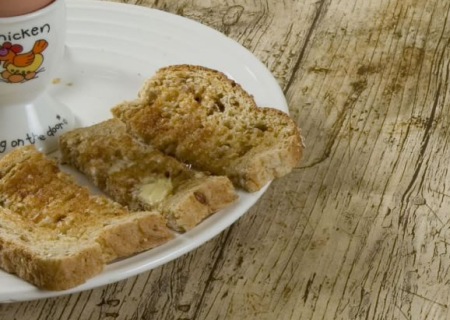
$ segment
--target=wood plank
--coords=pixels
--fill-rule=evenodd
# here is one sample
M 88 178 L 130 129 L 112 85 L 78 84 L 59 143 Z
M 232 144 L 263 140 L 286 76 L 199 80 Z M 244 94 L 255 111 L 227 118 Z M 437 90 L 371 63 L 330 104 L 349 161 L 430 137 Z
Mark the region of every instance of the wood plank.
M 220 280 L 209 287 L 211 291 L 202 304 L 198 319 L 449 319 L 449 261 L 447 251 L 450 220 L 447 213 L 450 199 L 448 180 L 448 84 L 450 56 L 448 50 L 450 39 L 448 16 L 449 3 L 440 1 L 385 1 L 335 1 L 325 6 L 300 66 L 287 92 L 294 116 L 304 131 L 308 148 L 302 169 L 275 183 L 257 209 L 266 212 L 263 221 L 255 219 L 249 229 L 251 215 L 245 216 L 233 230 L 225 254 L 235 258 L 218 265 L 213 276 Z M 256 250 L 237 255 L 240 249 L 251 247 Z
M 435 0 L 325 1 L 314 4 L 310 2 L 247 2 L 239 20 L 227 29 L 208 7 L 220 6 L 218 1 L 156 1 L 138 3 L 185 15 L 223 30 L 255 52 L 271 68 L 286 91 L 292 113 L 306 136 L 308 149 L 302 166 L 292 174 L 275 182 L 260 202 L 234 226 L 217 238 L 177 261 L 132 279 L 77 295 L 35 302 L 0 306 L 0 319 L 102 318 L 131 319 L 444 319 L 449 318 L 449 260 L 447 247 L 450 243 L 448 165 L 450 156 L 448 145 L 450 104 L 448 100 L 450 64 L 449 2 Z M 286 36 L 286 19 L 293 19 L 296 6 L 309 14 L 290 36 Z M 269 17 L 257 19 L 250 14 L 255 7 Z M 264 26 L 259 33 L 252 29 L 256 20 Z M 278 66 L 270 47 L 280 54 Z M 291 47 L 282 49 L 282 36 Z M 285 5 L 283 14 L 272 11 Z M 288 51 L 296 52 L 290 61 Z M 234 6 L 240 3 L 228 1 L 227 5 Z M 238 15 L 240 9 L 230 15 Z

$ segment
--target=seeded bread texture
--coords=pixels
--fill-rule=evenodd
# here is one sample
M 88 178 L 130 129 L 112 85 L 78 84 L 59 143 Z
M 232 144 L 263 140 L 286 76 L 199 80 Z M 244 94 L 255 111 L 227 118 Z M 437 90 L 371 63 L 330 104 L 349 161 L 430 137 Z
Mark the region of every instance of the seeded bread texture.
M 156 213 L 146 212 L 131 213 L 128 209 L 102 196 L 91 196 L 86 188 L 76 185 L 70 175 L 60 172 L 55 160 L 47 158 L 32 146 L 27 146 L 16 149 L 0 159 L 0 267 L 8 272 L 15 274 L 40 288 L 51 290 L 64 290 L 81 284 L 91 277 L 99 273 L 107 262 L 158 246 L 172 238 L 173 234 L 167 229 L 165 219 Z
M 169 227 L 182 232 L 191 229 L 209 215 L 220 210 L 236 200 L 237 195 L 230 180 L 226 177 L 210 176 L 200 172 L 192 170 L 174 158 L 170 157 L 155 149 L 138 141 L 126 132 L 125 125 L 117 119 L 112 119 L 87 128 L 76 129 L 62 135 L 60 139 L 60 147 L 62 155 L 62 161 L 71 164 L 87 176 L 93 183 L 119 203 L 126 205 L 132 210 L 158 210 L 167 218 Z
M 151 78 L 145 82 L 139 93 L 139 99 L 129 102 L 123 102 L 112 109 L 113 115 L 125 123 L 129 132 L 166 154 L 174 156 L 183 162 L 191 164 L 197 169 L 219 175 L 226 175 L 237 185 L 248 191 L 257 191 L 271 180 L 289 173 L 297 164 L 301 158 L 303 147 L 300 134 L 296 125 L 288 115 L 278 110 L 270 108 L 258 108 L 252 97 L 236 83 L 217 71 L 197 66 L 177 65 L 161 69 Z

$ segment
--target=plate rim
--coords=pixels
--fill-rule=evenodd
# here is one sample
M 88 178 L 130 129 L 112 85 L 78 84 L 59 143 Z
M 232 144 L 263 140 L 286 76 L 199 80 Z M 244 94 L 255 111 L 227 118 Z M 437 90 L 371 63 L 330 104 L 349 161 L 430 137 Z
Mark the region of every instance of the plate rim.
M 9 303 L 30 301 L 40 299 L 63 296 L 93 289 L 129 278 L 158 267 L 176 259 L 192 251 L 220 234 L 244 215 L 262 196 L 268 190 L 270 183 L 254 194 L 254 196 L 251 201 L 246 203 L 245 208 L 235 218 L 226 220 L 226 224 L 214 225 L 212 232 L 207 230 L 197 236 L 196 241 L 177 250 L 148 266 L 143 266 L 134 269 L 121 275 L 112 277 L 100 283 L 91 280 L 96 279 L 101 273 L 91 278 L 85 283 L 69 290 L 61 291 L 47 291 L 38 289 L 31 285 L 30 291 L 14 293 L 12 297 L 8 297 L 8 292 L 0 292 L 0 303 Z M 276 91 L 284 103 L 275 107 L 289 114 L 287 102 L 283 92 L 276 79 L 264 64 L 252 53 L 246 48 L 236 41 L 228 37 L 222 33 L 208 26 L 196 21 L 175 14 L 152 8 L 137 5 L 107 1 L 89 0 L 67 0 L 66 2 L 68 11 L 75 9 L 87 10 L 94 7 L 100 8 L 104 7 L 113 8 L 120 11 L 125 15 L 131 12 L 141 14 L 145 16 L 156 15 L 160 16 L 164 20 L 168 19 L 177 23 L 185 25 L 211 33 L 211 35 L 220 37 L 220 42 L 226 42 L 230 46 L 243 53 L 256 65 L 258 70 L 265 73 L 266 79 L 270 81 L 270 85 L 271 89 Z M 123 259 L 125 260 L 130 259 L 130 257 Z

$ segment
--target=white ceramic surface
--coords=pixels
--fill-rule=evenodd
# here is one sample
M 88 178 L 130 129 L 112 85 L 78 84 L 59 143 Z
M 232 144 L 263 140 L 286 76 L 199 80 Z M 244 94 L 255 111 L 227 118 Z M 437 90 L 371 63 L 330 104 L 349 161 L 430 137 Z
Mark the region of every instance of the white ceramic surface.
M 284 96 L 277 83 L 268 70 L 249 51 L 220 33 L 193 21 L 163 12 L 140 7 L 115 3 L 88 1 L 68 1 L 68 25 L 67 42 L 68 48 L 64 64 L 57 77 L 61 79 L 60 83 L 52 86 L 51 93 L 68 106 L 75 114 L 82 125 L 90 125 L 106 119 L 110 117 L 109 108 L 123 99 L 133 99 L 143 81 L 154 73 L 159 67 L 181 63 L 198 64 L 217 69 L 234 79 L 253 95 L 259 105 L 272 106 L 284 111 L 288 110 Z M 21 301 L 63 295 L 93 288 L 127 278 L 164 264 L 192 250 L 223 231 L 245 213 L 260 197 L 265 191 L 267 187 L 259 192 L 251 194 L 240 192 L 240 198 L 234 205 L 210 217 L 195 228 L 160 247 L 108 265 L 102 273 L 80 286 L 63 292 L 54 292 L 42 291 L 12 275 L 0 271 L 0 302 Z M 88 184 L 82 176 L 76 175 L 80 182 Z
M 64 0 L 57 0 L 48 6 L 32 13 L 14 17 L 0 18 L 0 157 L 11 149 L 32 143 L 40 150 L 46 152 L 54 151 L 57 146 L 58 136 L 73 127 L 74 123 L 73 115 L 67 107 L 51 97 L 45 90 L 49 86 L 54 75 L 64 56 L 66 22 L 65 17 L 66 8 Z

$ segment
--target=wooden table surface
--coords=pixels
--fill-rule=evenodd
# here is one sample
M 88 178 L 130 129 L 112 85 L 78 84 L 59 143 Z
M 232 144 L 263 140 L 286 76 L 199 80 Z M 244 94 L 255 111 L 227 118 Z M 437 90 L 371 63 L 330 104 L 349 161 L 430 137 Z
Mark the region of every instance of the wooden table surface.
M 448 250 L 450 245 L 450 148 L 450 102 L 449 82 L 450 70 L 450 2 L 441 0 L 264 0 L 221 1 L 132 0 L 123 2 L 160 9 L 190 18 L 221 31 L 253 52 L 275 75 L 287 98 L 292 116 L 303 131 L 308 146 L 301 165 L 291 174 L 273 183 L 260 202 L 231 227 L 198 249 L 168 264 L 133 278 L 93 290 L 64 297 L 31 302 L 0 305 L 0 319 L 318 319 L 449 319 L 450 261 Z

